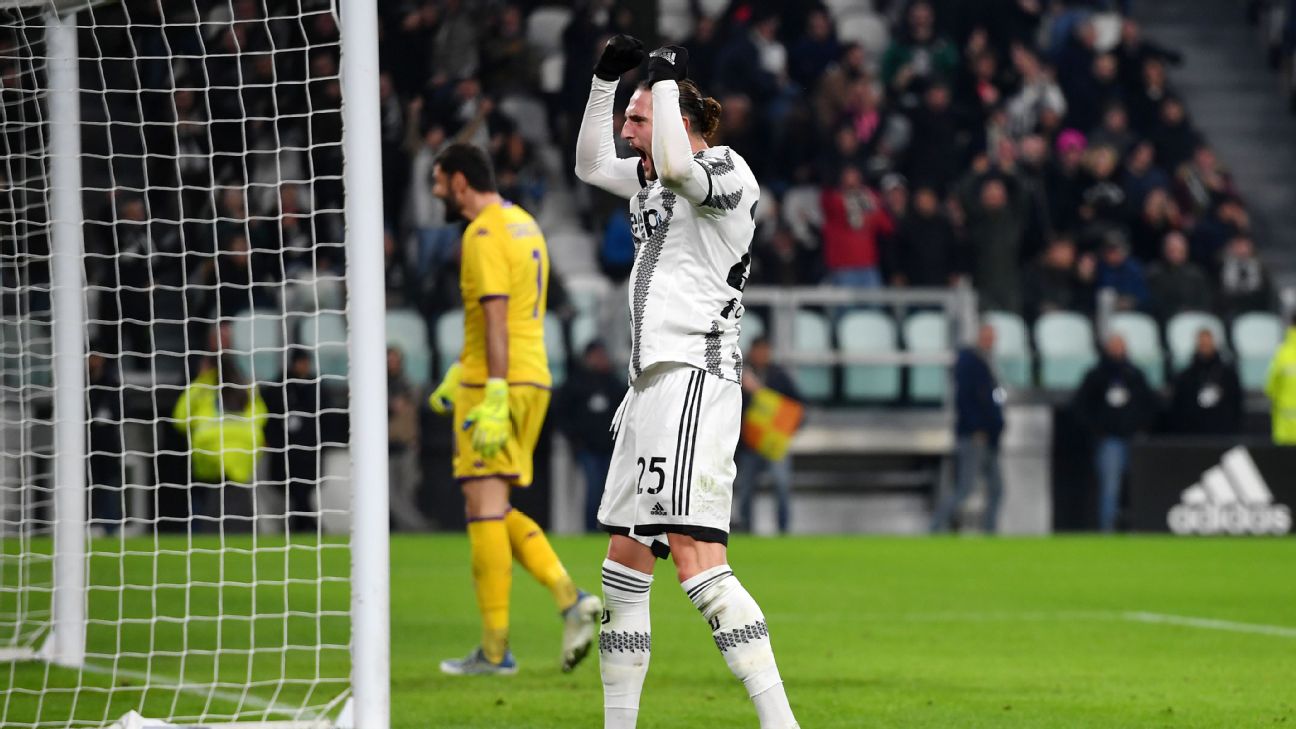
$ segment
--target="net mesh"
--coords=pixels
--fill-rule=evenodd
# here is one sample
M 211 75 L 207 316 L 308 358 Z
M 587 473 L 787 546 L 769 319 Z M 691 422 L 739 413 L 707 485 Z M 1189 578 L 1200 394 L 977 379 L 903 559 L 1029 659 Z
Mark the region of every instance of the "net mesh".
M 0 727 L 107 726 L 130 710 L 179 723 L 315 720 L 333 713 L 347 694 L 350 668 L 346 456 L 347 437 L 341 102 L 337 13 L 333 3 L 308 0 L 154 0 L 86 7 L 75 15 L 80 59 L 88 496 L 85 666 L 74 670 L 37 659 L 51 631 L 53 460 L 51 311 L 48 63 L 43 6 L 0 10 L 0 359 L 0 672 Z

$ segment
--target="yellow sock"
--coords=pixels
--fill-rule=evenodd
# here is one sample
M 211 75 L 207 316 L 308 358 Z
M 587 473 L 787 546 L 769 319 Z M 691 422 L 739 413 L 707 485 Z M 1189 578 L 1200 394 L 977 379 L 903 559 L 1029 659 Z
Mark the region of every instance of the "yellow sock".
M 550 590 L 560 610 L 564 610 L 575 604 L 577 599 L 577 589 L 537 522 L 516 509 L 512 509 L 504 518 L 513 554 L 535 579 Z
M 471 563 L 475 590 L 482 621 L 482 649 L 486 657 L 493 662 L 500 662 L 508 648 L 509 603 L 512 572 L 509 532 L 502 517 L 470 521 L 467 526 L 471 549 Z

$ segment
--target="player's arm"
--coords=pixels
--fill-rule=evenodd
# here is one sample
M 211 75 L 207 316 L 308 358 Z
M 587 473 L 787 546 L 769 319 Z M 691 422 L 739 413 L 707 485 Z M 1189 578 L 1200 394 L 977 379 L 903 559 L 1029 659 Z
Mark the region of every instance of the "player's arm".
M 508 315 L 509 299 L 505 296 L 489 296 L 480 302 L 484 315 L 488 379 L 507 379 L 509 362 Z
M 630 36 L 618 35 L 609 40 L 596 66 L 587 105 L 577 138 L 575 171 L 578 179 L 629 200 L 641 189 L 638 172 L 639 160 L 630 158 L 622 159 L 616 156 L 612 121 L 615 93 L 620 75 L 639 65 L 643 57 L 642 43 Z
M 743 185 L 732 163 L 718 165 L 694 157 L 690 140 L 681 114 L 657 111 L 679 109 L 679 94 L 678 81 L 687 78 L 687 51 L 679 46 L 668 46 L 652 52 L 649 66 L 649 78 L 653 99 L 653 166 L 663 185 L 709 214 L 723 214 L 736 208 L 744 196 Z

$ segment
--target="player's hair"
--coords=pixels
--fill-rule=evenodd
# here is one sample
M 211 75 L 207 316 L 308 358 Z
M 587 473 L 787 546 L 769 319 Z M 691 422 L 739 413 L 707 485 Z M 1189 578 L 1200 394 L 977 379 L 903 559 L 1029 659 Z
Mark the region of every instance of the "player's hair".
M 462 173 L 469 187 L 478 192 L 497 192 L 498 189 L 491 160 L 483 150 L 471 144 L 459 142 L 449 145 L 438 154 L 433 166 L 439 166 L 447 177 L 457 173 Z
M 704 139 L 710 141 L 719 128 L 720 118 L 722 107 L 719 101 L 711 97 L 704 97 L 696 85 L 690 80 L 678 81 L 680 111 L 685 116 L 689 118 L 693 129 L 699 132 Z M 640 88 L 650 90 L 649 82 L 645 81 L 640 84 Z

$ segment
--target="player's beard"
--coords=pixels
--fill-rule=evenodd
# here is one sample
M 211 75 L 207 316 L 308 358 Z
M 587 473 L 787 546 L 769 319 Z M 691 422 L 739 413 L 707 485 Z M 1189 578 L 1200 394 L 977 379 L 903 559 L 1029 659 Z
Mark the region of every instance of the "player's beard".
M 454 202 L 452 196 L 437 196 L 440 201 L 445 205 L 445 219 L 446 223 L 454 223 L 466 220 L 459 205 Z

